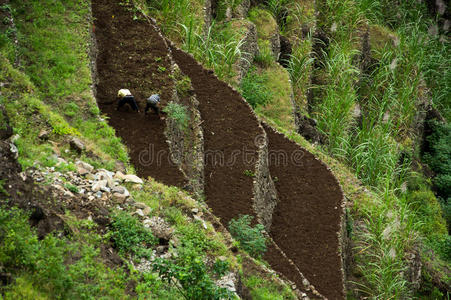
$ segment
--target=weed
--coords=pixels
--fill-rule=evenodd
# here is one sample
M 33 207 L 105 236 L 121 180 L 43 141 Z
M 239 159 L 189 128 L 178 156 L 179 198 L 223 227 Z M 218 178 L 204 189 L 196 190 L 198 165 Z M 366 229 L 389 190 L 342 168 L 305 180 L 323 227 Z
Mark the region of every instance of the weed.
M 263 234 L 264 230 L 264 226 L 260 224 L 257 224 L 253 227 L 250 225 L 252 221 L 253 217 L 248 215 L 243 215 L 236 219 L 232 219 L 229 223 L 229 230 L 231 234 L 240 244 L 240 246 L 252 256 L 258 258 L 262 256 L 266 250 L 266 239 Z
M 241 92 L 243 96 L 250 105 L 254 108 L 258 106 L 267 104 L 271 100 L 272 94 L 269 90 L 265 85 L 265 84 L 268 79 L 267 77 L 257 74 L 255 68 L 252 68 L 248 73 L 243 79 L 240 86 Z
M 156 244 L 157 240 L 148 229 L 144 228 L 142 224 L 135 218 L 124 212 L 119 212 L 113 215 L 113 221 L 111 225 L 111 230 L 108 235 L 114 243 L 121 254 L 131 253 L 139 257 L 145 257 L 149 258 L 151 254 L 151 250 L 147 248 Z
M 251 177 L 255 177 L 255 175 L 253 171 L 251 170 L 244 170 L 243 174 L 246 176 Z
M 189 120 L 189 116 L 186 107 L 180 104 L 171 101 L 168 104 L 163 110 L 167 114 L 169 119 L 173 120 L 179 129 L 182 130 L 186 129 L 188 125 Z
M 72 184 L 68 183 L 66 185 L 65 183 L 65 188 L 66 188 L 73 193 L 79 193 L 79 191 L 78 187 Z

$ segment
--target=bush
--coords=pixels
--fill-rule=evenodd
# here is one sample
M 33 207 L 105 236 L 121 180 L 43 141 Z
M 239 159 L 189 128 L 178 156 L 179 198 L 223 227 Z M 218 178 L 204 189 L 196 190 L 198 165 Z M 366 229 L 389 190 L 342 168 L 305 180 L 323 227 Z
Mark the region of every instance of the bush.
M 266 239 L 263 234 L 264 230 L 264 226 L 260 224 L 256 224 L 253 228 L 250 225 L 252 221 L 253 217 L 248 215 L 241 215 L 237 220 L 233 219 L 229 222 L 229 230 L 232 236 L 239 242 L 241 247 L 252 256 L 256 258 L 260 258 L 266 250 Z
M 170 102 L 163 110 L 167 114 L 169 118 L 175 122 L 178 127 L 182 130 L 187 128 L 189 120 L 189 118 L 186 107 L 180 104 L 174 102 Z
M 185 245 L 178 250 L 178 257 L 175 262 L 162 258 L 157 258 L 153 265 L 153 270 L 159 273 L 160 278 L 172 285 L 176 287 L 185 299 L 199 300 L 206 299 L 210 300 L 229 299 L 231 295 L 226 289 L 217 287 L 214 282 L 209 276 L 203 258 L 199 253 L 198 249 L 187 241 L 185 241 Z
M 248 72 L 248 74 L 243 79 L 240 86 L 242 95 L 250 105 L 254 108 L 260 105 L 264 105 L 270 102 L 272 95 L 271 91 L 267 88 L 265 84 L 267 80 L 268 80 L 266 76 L 260 75 L 256 73 L 255 67 Z
M 150 257 L 151 251 L 148 247 L 157 243 L 156 239 L 149 230 L 148 230 L 136 219 L 125 212 L 119 212 L 113 216 L 113 220 L 111 227 L 110 237 L 119 251 L 120 254 L 125 254 L 127 251 L 139 257 Z

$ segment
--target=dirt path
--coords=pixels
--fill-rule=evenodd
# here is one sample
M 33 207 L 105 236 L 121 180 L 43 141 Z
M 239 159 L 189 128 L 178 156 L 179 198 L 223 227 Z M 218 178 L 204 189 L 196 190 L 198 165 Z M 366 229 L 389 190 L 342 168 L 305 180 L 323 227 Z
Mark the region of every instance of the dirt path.
M 273 178 L 278 178 L 275 182 L 279 197 L 279 202 L 275 209 L 271 231 L 271 236 L 278 245 L 297 266 L 307 279 L 316 287 L 318 291 L 329 299 L 344 299 L 342 273 L 340 269 L 342 264 L 340 255 L 338 251 L 339 247 L 337 234 L 340 230 L 342 193 L 338 184 L 331 172 L 318 160 L 311 154 L 272 129 L 265 124 L 265 129 L 269 139 L 269 153 L 286 153 L 290 166 L 285 166 L 282 160 L 270 155 L 270 171 Z
M 109 123 L 123 140 L 129 149 L 131 160 L 137 171 L 138 175 L 144 177 L 151 176 L 166 184 L 182 187 L 185 182 L 182 174 L 169 158 L 169 149 L 164 135 L 165 123 L 152 113 L 147 116 L 143 114 L 145 99 L 157 90 L 162 97 L 162 101 L 166 101 L 172 97 L 173 81 L 169 78 L 171 61 L 167 56 L 168 50 L 164 41 L 146 20 L 133 20 L 135 14 L 131 5 L 120 5 L 119 1 L 95 0 L 92 4 L 94 23 L 94 30 L 98 49 L 97 62 L 97 101 L 102 112 L 109 117 Z M 120 112 L 116 112 L 116 94 L 119 88 L 128 88 L 134 95 L 141 109 L 141 113 L 134 112 L 126 105 Z

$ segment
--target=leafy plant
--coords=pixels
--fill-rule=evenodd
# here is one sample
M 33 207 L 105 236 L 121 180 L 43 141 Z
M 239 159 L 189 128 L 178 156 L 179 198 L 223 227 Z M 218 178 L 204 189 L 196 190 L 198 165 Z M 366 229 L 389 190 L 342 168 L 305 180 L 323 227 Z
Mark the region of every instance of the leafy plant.
M 174 121 L 180 130 L 186 129 L 188 125 L 189 120 L 189 116 L 186 107 L 182 105 L 172 101 L 168 103 L 168 105 L 162 110 L 167 114 L 170 119 Z
M 265 83 L 268 78 L 264 76 L 257 74 L 256 69 L 252 68 L 248 73 L 242 80 L 240 88 L 241 88 L 241 92 L 243 96 L 250 105 L 254 108 L 258 106 L 267 104 L 271 100 L 272 94 L 269 89 L 265 85 Z
M 109 236 L 121 254 L 129 252 L 136 255 L 138 257 L 145 257 L 149 258 L 151 254 L 151 250 L 147 248 L 156 244 L 157 240 L 148 229 L 147 229 L 135 218 L 124 212 L 119 212 L 112 216 L 113 220 L 111 225 L 111 229 Z
M 208 275 L 206 266 L 202 259 L 202 258 L 193 246 L 186 242 L 185 247 L 179 249 L 178 253 L 179 257 L 175 262 L 162 258 L 157 258 L 153 265 L 153 270 L 159 273 L 160 278 L 177 288 L 180 294 L 186 299 L 192 300 L 203 299 L 207 300 L 212 299 L 216 300 L 229 298 L 231 295 L 226 289 L 217 287 Z
M 237 219 L 232 219 L 229 223 L 229 230 L 231 234 L 240 244 L 240 246 L 252 256 L 258 258 L 262 256 L 266 250 L 266 239 L 264 235 L 264 226 L 260 224 L 256 224 L 253 228 L 251 224 L 253 217 L 248 215 L 242 215 Z

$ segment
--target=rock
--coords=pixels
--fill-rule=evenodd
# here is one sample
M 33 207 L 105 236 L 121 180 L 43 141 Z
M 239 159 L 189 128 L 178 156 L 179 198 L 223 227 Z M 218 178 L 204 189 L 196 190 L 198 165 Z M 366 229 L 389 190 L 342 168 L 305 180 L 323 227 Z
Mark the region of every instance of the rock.
M 48 130 L 44 129 L 42 129 L 38 135 L 38 138 L 42 140 L 48 140 L 50 133 Z
M 92 185 L 91 191 L 92 190 L 93 192 L 97 192 L 101 190 L 102 189 L 106 188 L 107 182 L 107 180 L 101 180 L 96 182 Z
M 94 174 L 90 173 L 89 173 L 85 176 L 89 181 L 93 181 L 97 180 L 97 178 Z
M 136 214 L 140 216 L 140 217 L 144 217 L 145 215 L 142 209 L 137 209 L 135 213 Z
M 231 272 L 230 272 L 217 281 L 217 285 L 220 287 L 224 288 L 232 292 L 236 292 L 235 281 L 236 281 L 235 274 Z
M 109 193 L 111 192 L 111 189 L 108 187 L 101 187 L 101 191 Z
M 195 208 L 191 209 L 191 212 L 195 215 L 197 215 L 199 211 L 199 209 L 198 208 Z
M 163 219 L 159 217 L 152 217 L 152 218 L 144 220 L 144 226 L 151 229 L 153 233 L 157 238 L 164 239 L 169 241 L 171 239 L 173 232 L 173 230 L 167 222 Z
M 143 184 L 143 180 L 137 176 L 132 174 L 127 174 L 129 175 L 125 175 L 124 178 L 125 182 L 128 182 L 138 184 Z
M 79 174 L 83 176 L 88 174 L 92 172 L 94 169 L 95 168 L 91 165 L 85 162 L 81 161 L 76 161 L 75 166 L 76 164 L 77 171 Z
M 71 148 L 79 153 L 80 153 L 85 150 L 86 147 L 85 146 L 83 142 L 79 139 L 75 137 L 73 137 L 70 141 L 70 146 Z
M 119 193 L 113 193 L 113 194 L 112 198 L 114 202 L 122 204 L 126 201 L 127 197 L 125 194 Z
M 164 253 L 165 249 L 165 247 L 163 246 L 158 246 L 156 249 L 157 253 L 161 253 L 160 254 Z
M 101 198 L 103 193 L 101 191 L 97 191 L 99 192 L 96 192 L 95 196 L 98 198 Z
M 18 157 L 18 148 L 12 143 L 8 144 L 10 145 L 10 151 L 13 155 L 14 159 L 17 159 Z
M 114 176 L 113 178 L 117 180 L 121 181 L 125 180 L 125 176 L 121 171 L 117 171 Z
M 147 205 L 141 202 L 137 202 L 133 205 L 136 207 L 141 209 L 145 209 L 147 206 Z
M 302 284 L 306 287 L 310 285 L 309 281 L 308 280 L 304 278 L 302 281 Z
M 128 190 L 124 187 L 122 186 L 116 186 L 112 188 L 112 192 L 115 193 L 117 193 L 125 195 L 125 197 L 128 197 L 130 194 Z

